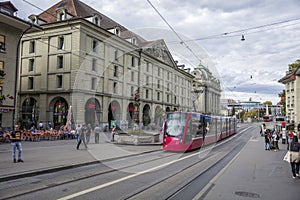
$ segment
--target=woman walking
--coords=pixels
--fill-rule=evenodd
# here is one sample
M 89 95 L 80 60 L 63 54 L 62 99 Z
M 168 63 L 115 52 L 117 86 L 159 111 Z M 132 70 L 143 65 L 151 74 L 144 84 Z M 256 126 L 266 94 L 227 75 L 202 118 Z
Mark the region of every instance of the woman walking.
M 300 147 L 300 143 L 298 143 L 298 137 L 296 136 L 294 136 L 290 146 L 291 158 L 291 163 L 290 161 L 291 167 L 293 178 L 299 177 L 299 165 L 300 159 L 299 155 Z

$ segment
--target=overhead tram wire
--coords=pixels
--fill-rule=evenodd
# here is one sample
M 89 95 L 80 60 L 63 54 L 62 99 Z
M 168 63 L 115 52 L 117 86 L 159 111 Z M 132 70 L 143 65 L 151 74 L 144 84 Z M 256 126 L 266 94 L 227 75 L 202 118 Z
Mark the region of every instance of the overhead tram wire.
M 174 33 L 178 38 L 180 40 L 180 44 L 184 45 L 193 55 L 200 63 L 201 65 L 201 60 L 194 52 L 187 44 L 180 36 L 175 30 L 162 15 L 151 2 L 152 1 L 148 0 L 147 1 L 150 5 L 157 13 L 167 25 Z
M 279 26 L 278 25 L 287 23 L 295 21 L 300 21 L 300 17 L 298 17 L 296 18 L 290 19 L 272 23 L 262 25 L 258 26 L 251 27 L 243 29 L 235 30 L 236 31 L 227 32 L 220 34 L 216 34 L 200 38 L 186 40 L 183 42 L 188 42 L 204 40 L 215 39 L 221 39 L 225 38 L 232 37 L 240 36 L 241 35 L 236 33 L 239 33 L 245 32 L 253 30 L 258 30 L 256 31 L 255 31 L 247 33 L 243 33 L 243 35 L 247 35 L 256 33 L 263 32 L 270 30 L 292 26 L 299 24 L 300 22 L 296 22 L 296 23 Z M 177 43 L 177 41 L 172 41 L 169 43 Z M 264 27 L 269 27 L 271 28 L 263 29 L 261 28 L 266 28 Z M 181 40 L 180 44 L 182 42 Z M 276 27 L 277 26 L 279 27 Z M 263 30 L 260 30 L 261 29 Z

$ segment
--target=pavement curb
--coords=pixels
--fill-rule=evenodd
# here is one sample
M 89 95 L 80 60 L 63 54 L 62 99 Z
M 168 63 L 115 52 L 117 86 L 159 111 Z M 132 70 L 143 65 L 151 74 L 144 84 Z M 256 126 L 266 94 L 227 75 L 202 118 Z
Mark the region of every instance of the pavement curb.
M 39 169 L 29 172 L 25 172 L 14 174 L 12 174 L 5 176 L 0 177 L 0 183 L 2 182 L 14 180 L 18 179 L 23 178 L 40 175 L 50 173 L 61 171 L 63 170 L 75 168 L 84 166 L 96 164 L 100 163 L 128 157 L 138 155 L 154 152 L 159 151 L 161 151 L 161 149 L 157 149 L 159 150 L 151 150 L 138 153 L 134 153 L 130 155 L 121 156 L 102 160 L 98 160 L 87 162 L 62 166 L 39 170 Z

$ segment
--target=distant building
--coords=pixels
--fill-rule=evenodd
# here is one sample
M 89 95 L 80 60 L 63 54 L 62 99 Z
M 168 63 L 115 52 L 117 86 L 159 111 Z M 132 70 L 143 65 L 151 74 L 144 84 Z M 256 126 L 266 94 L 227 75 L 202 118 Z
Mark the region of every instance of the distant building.
M 286 71 L 286 75 L 283 77 L 277 82 L 279 82 L 285 85 L 285 92 L 286 98 L 285 96 L 286 106 L 286 116 L 287 120 L 291 123 L 299 124 L 300 122 L 300 68 L 298 67 L 296 68 L 290 68 Z
M 225 116 L 228 116 L 232 114 L 233 107 L 235 109 L 237 113 L 243 110 L 241 105 L 236 101 L 233 99 L 221 99 L 221 114 Z
M 0 2 L 0 126 L 9 128 L 13 127 L 14 119 L 16 96 L 17 91 L 16 84 L 18 72 L 18 67 L 19 49 L 20 39 L 24 33 L 39 29 L 37 25 L 32 25 L 32 23 L 27 22 L 15 16 L 15 12 L 18 10 L 9 0 L 4 2 Z

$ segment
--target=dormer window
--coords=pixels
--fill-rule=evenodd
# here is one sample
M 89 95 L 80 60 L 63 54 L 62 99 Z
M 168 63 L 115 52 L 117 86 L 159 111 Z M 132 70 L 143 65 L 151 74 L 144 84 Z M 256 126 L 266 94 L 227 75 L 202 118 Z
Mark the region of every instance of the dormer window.
M 116 27 L 115 30 L 115 34 L 118 36 L 120 36 L 120 32 L 121 32 L 119 27 Z
M 136 45 L 136 38 L 132 38 L 132 44 Z
M 57 21 L 61 21 L 66 19 L 66 9 L 60 8 L 62 9 L 58 9 L 57 12 Z
M 35 15 L 31 15 L 27 18 L 29 18 L 33 24 L 38 24 L 37 16 Z
M 94 19 L 94 23 L 97 25 L 99 25 L 99 21 L 98 17 L 95 17 Z

